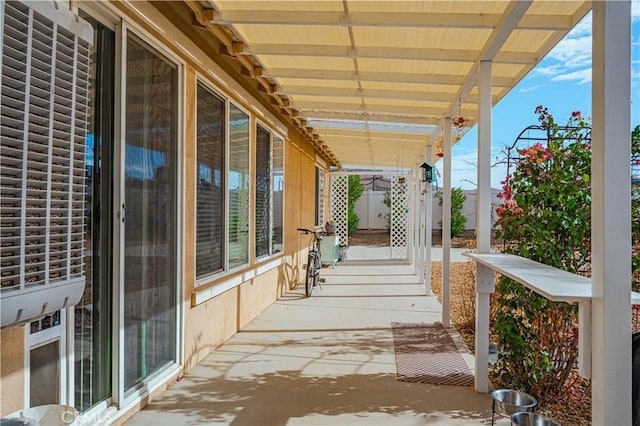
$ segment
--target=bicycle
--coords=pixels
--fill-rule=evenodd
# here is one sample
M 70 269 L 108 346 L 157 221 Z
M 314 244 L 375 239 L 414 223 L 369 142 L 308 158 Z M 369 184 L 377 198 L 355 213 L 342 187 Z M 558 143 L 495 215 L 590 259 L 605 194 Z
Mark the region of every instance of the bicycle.
M 313 290 L 316 285 L 320 285 L 325 280 L 320 278 L 321 262 L 319 246 L 319 241 L 321 241 L 322 237 L 325 233 L 321 231 L 317 232 L 306 228 L 297 228 L 298 231 L 306 235 L 313 234 L 308 253 L 307 265 L 303 266 L 306 270 L 305 281 L 305 292 L 307 297 L 311 296 Z

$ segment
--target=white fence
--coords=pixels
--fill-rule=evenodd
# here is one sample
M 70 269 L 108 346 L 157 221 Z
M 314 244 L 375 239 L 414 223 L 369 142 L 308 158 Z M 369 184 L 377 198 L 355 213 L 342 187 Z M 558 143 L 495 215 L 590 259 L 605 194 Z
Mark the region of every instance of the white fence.
M 355 210 L 360 219 L 358 229 L 387 229 L 387 222 L 386 215 L 391 211 L 384 203 L 384 191 L 377 191 L 365 190 L 360 198 L 356 203 Z M 476 218 L 476 190 L 465 190 L 463 191 L 467 198 L 463 206 L 462 213 L 467 217 L 466 228 L 471 229 L 475 228 Z M 434 195 L 433 204 L 433 215 L 432 217 L 433 229 L 440 229 L 440 224 L 442 217 L 442 207 L 440 206 L 438 197 Z M 500 202 L 496 195 L 501 191 L 498 189 L 492 189 L 492 203 L 496 204 Z

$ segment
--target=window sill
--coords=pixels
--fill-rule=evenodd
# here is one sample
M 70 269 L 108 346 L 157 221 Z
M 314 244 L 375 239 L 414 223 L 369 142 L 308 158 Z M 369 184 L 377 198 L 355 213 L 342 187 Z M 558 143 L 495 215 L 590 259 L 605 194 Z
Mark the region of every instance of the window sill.
M 266 259 L 254 267 L 243 271 L 211 282 L 207 284 L 203 284 L 197 287 L 192 291 L 191 306 L 194 307 L 207 301 L 252 279 L 284 264 L 285 258 L 282 252 L 275 257 L 271 257 Z

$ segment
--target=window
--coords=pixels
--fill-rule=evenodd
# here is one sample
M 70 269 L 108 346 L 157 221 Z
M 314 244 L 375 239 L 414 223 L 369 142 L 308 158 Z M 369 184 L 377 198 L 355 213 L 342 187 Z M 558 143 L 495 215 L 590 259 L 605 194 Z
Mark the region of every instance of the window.
M 149 377 L 176 360 L 177 279 L 176 272 L 178 181 L 178 67 L 139 38 L 127 32 L 127 52 L 125 91 L 125 127 L 124 196 L 126 208 L 126 220 L 124 224 L 124 326 L 122 330 L 124 358 L 124 387 L 128 394 Z
M 111 396 L 111 379 L 112 353 L 110 344 L 112 333 L 112 293 L 113 283 L 112 268 L 114 209 L 113 193 L 114 171 L 114 115 L 115 32 L 81 11 L 80 15 L 92 25 L 94 30 L 94 42 L 90 60 L 89 129 L 86 139 L 85 162 L 85 182 L 84 265 L 87 280 L 81 300 L 74 308 L 74 319 L 75 407 L 82 412 Z
M 271 234 L 272 242 L 272 253 L 283 252 L 283 235 L 284 201 L 284 142 L 282 138 L 274 137 L 272 145 L 272 230 Z
M 324 170 L 316 166 L 315 171 L 315 196 L 316 194 L 315 203 L 315 226 L 322 226 L 324 217 Z
M 258 124 L 257 128 L 256 155 L 256 213 L 256 258 L 274 254 L 283 251 L 283 214 L 284 172 L 284 142 L 282 138 L 276 136 Z
M 248 263 L 249 222 L 250 180 L 249 166 L 250 158 L 250 133 L 249 116 L 233 104 L 230 104 L 229 119 L 229 142 L 228 201 L 229 205 L 228 222 L 229 233 L 228 238 L 228 256 L 229 268 L 241 266 Z
M 196 225 L 196 277 L 202 277 L 223 270 L 224 266 L 224 199 L 225 175 L 224 170 L 225 148 L 225 100 L 214 94 L 199 83 L 197 89 L 197 179 L 196 186 L 197 190 Z
M 255 232 L 256 253 L 256 257 L 269 255 L 270 249 L 271 208 L 270 179 L 271 134 L 261 126 L 257 126 L 256 155 L 255 207 L 256 233 Z

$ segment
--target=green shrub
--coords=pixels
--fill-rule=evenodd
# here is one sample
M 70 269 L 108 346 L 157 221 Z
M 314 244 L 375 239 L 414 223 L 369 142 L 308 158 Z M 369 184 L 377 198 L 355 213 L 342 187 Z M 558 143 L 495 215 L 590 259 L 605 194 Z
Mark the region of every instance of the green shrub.
M 463 205 L 467 198 L 462 189 L 460 188 L 452 188 L 451 191 L 451 237 L 461 236 L 465 232 L 467 217 L 462 213 Z M 442 206 L 443 202 L 443 196 L 442 192 L 438 192 L 437 195 L 439 199 L 439 205 Z M 438 223 L 442 228 L 442 220 Z
M 361 197 L 364 190 L 364 187 L 361 182 L 359 175 L 349 175 L 348 178 L 348 234 L 351 235 L 357 231 L 359 223 L 359 218 L 355 211 L 355 204 L 360 197 Z

